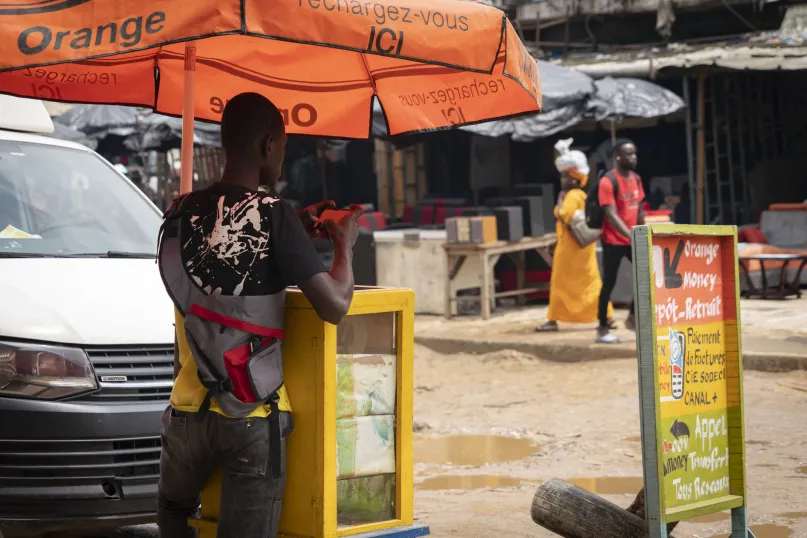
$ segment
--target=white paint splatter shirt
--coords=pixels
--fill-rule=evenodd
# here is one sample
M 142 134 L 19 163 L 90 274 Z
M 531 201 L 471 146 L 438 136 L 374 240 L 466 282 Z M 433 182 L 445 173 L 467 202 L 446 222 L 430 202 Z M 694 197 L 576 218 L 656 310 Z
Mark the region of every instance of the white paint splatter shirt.
M 297 214 L 290 205 L 276 196 L 235 185 L 218 183 L 196 193 L 189 197 L 181 224 L 182 260 L 189 275 L 207 294 L 236 295 L 263 295 L 272 294 L 326 269 L 315 250 Z

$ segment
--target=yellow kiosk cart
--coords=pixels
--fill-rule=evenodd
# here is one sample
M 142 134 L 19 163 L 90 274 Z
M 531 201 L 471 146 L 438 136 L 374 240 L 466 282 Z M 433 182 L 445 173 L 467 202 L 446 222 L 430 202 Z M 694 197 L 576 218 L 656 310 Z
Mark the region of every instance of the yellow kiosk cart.
M 285 382 L 292 401 L 295 430 L 287 439 L 287 482 L 279 531 L 280 536 L 300 538 L 334 538 L 343 536 L 413 538 L 430 534 L 428 527 L 413 525 L 413 452 L 412 431 L 413 395 L 414 294 L 410 289 L 357 288 L 348 314 L 338 326 L 323 322 L 299 289 L 291 289 L 287 292 L 284 349 Z M 220 475 L 214 475 L 202 493 L 201 517 L 190 523 L 200 529 L 200 538 L 215 538 L 220 496 Z

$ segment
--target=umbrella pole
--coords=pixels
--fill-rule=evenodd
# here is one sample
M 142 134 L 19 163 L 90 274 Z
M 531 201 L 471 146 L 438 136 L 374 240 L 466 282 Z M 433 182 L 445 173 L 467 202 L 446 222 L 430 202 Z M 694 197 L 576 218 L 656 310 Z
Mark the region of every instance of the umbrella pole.
M 182 128 L 181 161 L 181 173 L 180 194 L 192 192 L 193 184 L 193 176 L 194 122 L 195 112 L 194 107 L 195 99 L 195 75 L 196 53 L 196 41 L 185 42 L 184 81 Z
M 611 136 L 612 148 L 615 146 L 616 142 L 616 136 L 615 121 L 612 119 L 610 123 L 610 132 Z

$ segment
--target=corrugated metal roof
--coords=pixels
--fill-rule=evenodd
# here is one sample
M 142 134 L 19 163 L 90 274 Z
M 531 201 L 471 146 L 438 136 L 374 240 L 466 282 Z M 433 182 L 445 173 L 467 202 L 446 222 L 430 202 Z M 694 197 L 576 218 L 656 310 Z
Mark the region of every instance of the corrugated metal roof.
M 773 32 L 750 36 L 744 39 L 731 42 L 705 44 L 698 47 L 678 44 L 672 44 L 665 48 L 621 53 L 571 56 L 560 62 L 564 66 L 578 70 L 595 78 L 614 76 L 650 77 L 667 69 L 688 69 L 704 67 L 714 67 L 735 70 L 751 70 L 766 71 L 807 69 L 807 39 L 804 35 L 792 36 Z

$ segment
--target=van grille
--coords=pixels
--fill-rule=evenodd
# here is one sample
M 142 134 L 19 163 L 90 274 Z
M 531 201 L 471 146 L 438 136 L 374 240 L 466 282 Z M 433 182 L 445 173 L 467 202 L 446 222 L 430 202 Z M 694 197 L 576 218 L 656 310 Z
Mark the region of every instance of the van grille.
M 82 397 L 82 400 L 100 403 L 156 402 L 165 402 L 169 400 L 173 383 L 173 367 L 174 351 L 173 346 L 140 346 L 138 347 L 90 348 L 85 350 L 95 371 L 100 390 Z
M 79 483 L 86 479 L 117 479 L 121 480 L 154 478 L 158 477 L 161 442 L 160 437 L 87 440 L 0 440 L 0 484 L 5 486 L 64 480 Z

